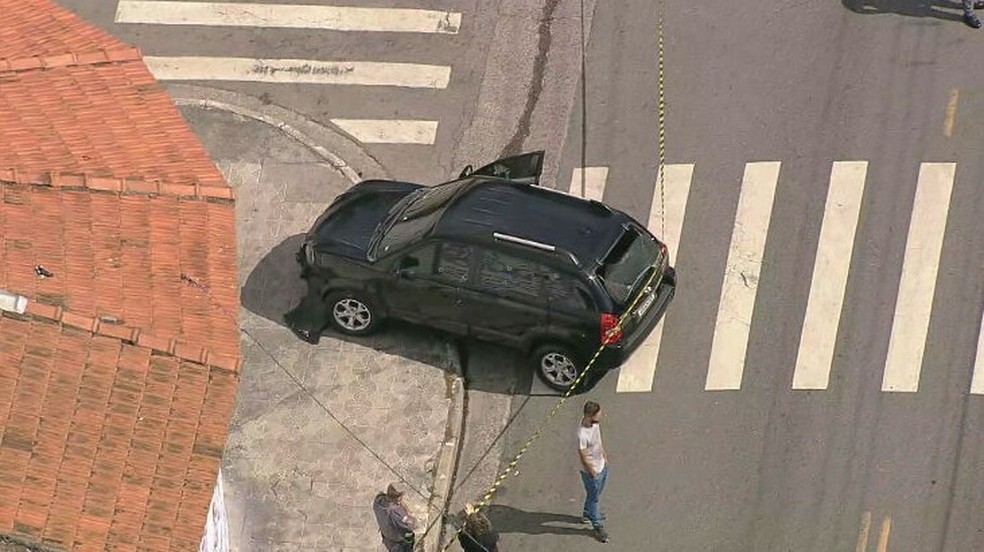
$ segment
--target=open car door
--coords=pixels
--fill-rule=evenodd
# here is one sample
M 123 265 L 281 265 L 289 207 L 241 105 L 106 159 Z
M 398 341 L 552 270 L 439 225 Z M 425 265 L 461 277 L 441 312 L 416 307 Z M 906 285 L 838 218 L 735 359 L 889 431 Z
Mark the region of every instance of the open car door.
M 471 165 L 466 166 L 458 178 L 462 178 L 471 175 L 489 176 L 511 180 L 516 182 L 534 185 L 539 185 L 545 151 L 540 150 L 497 160 L 476 170 L 472 169 Z

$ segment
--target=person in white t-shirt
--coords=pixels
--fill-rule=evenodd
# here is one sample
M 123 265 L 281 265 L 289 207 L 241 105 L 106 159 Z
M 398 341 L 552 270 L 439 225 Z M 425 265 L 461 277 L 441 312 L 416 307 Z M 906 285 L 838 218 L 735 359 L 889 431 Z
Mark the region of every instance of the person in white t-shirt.
M 604 517 L 600 511 L 600 497 L 606 483 L 608 471 L 608 462 L 602 442 L 600 425 L 601 409 L 599 404 L 589 400 L 584 406 L 584 414 L 577 432 L 582 481 L 586 492 L 583 514 L 584 519 L 592 524 L 598 539 L 602 542 L 608 542 L 609 538 L 604 526 Z

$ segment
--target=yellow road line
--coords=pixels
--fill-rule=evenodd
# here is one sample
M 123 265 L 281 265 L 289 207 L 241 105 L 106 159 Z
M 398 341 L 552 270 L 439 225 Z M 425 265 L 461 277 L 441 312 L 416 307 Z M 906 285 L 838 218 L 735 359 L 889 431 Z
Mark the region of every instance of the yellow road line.
M 886 516 L 882 522 L 878 543 L 877 552 L 887 552 L 891 525 L 891 516 Z
M 955 88 L 950 91 L 946 109 L 946 113 L 944 122 L 943 133 L 944 137 L 951 137 L 955 121 L 959 96 L 959 91 Z
M 871 511 L 867 511 L 862 515 L 861 526 L 858 541 L 857 540 L 856 552 L 866 552 L 871 522 Z

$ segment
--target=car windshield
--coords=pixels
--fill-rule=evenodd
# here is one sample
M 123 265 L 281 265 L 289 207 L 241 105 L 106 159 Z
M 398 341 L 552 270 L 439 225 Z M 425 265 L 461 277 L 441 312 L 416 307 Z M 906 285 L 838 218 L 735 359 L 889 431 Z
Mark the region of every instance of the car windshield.
M 385 232 L 374 251 L 374 258 L 386 256 L 389 252 L 400 250 L 406 246 L 420 239 L 437 221 L 449 201 L 472 180 L 468 179 L 452 182 L 424 189 L 409 200 L 390 227 L 382 230 Z
M 631 298 L 633 293 L 642 282 L 649 275 L 650 269 L 660 261 L 661 250 L 659 246 L 653 239 L 628 225 L 597 272 L 597 275 L 613 300 L 621 306 L 625 306 Z

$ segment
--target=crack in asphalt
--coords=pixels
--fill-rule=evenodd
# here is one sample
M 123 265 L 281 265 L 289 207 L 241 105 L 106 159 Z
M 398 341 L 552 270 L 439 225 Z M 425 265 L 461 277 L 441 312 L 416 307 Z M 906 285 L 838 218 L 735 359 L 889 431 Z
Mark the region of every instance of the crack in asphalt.
M 529 137 L 532 114 L 537 104 L 542 90 L 547 58 L 552 39 L 551 28 L 554 14 L 561 0 L 547 0 L 544 5 L 538 28 L 538 42 L 537 53 L 534 60 L 531 88 L 527 96 L 526 103 L 515 132 L 500 154 L 500 158 L 520 153 L 520 149 L 525 141 Z

